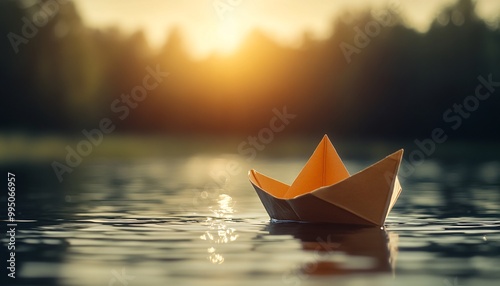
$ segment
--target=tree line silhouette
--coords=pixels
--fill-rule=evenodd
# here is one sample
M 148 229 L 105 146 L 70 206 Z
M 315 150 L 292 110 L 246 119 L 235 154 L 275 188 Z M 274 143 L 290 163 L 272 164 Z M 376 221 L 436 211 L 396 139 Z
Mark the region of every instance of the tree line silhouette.
M 332 34 L 326 39 L 318 41 L 305 32 L 300 47 L 283 46 L 262 31 L 255 30 L 248 35 L 238 49 L 231 55 L 214 55 L 195 61 L 187 51 L 181 29 L 175 28 L 168 32 L 165 43 L 158 51 L 150 47 L 142 30 L 128 37 L 115 28 L 97 29 L 86 27 L 72 2 L 60 4 L 57 11 L 44 23 L 42 19 L 33 25 L 33 15 L 49 0 L 30 7 L 21 7 L 18 1 L 0 1 L 0 35 L 5 35 L 0 44 L 0 87 L 3 99 L 0 117 L 0 130 L 6 132 L 21 131 L 35 133 L 78 133 L 84 128 L 95 128 L 101 118 L 109 117 L 116 123 L 118 132 L 174 134 L 246 135 L 268 125 L 273 109 L 285 107 L 298 118 L 283 132 L 301 135 L 315 135 L 327 133 L 354 138 L 406 138 L 429 137 L 434 127 L 444 128 L 454 139 L 485 140 L 499 140 L 500 117 L 497 113 L 500 105 L 500 70 L 500 30 L 490 26 L 475 14 L 473 0 L 460 0 L 439 13 L 426 34 L 405 26 L 403 18 L 389 6 L 378 14 L 368 10 L 354 14 L 350 12 L 332 21 Z M 122 120 L 111 109 L 112 102 L 142 83 L 147 67 L 158 67 L 171 75 L 157 87 L 147 93 L 147 97 Z M 467 96 L 473 96 L 480 82 L 479 77 L 493 82 L 490 96 L 471 107 L 472 102 L 463 102 Z M 470 106 L 458 129 L 443 116 L 450 108 L 454 115 L 461 116 L 453 107 L 458 104 Z M 31 24 L 37 31 L 28 30 Z

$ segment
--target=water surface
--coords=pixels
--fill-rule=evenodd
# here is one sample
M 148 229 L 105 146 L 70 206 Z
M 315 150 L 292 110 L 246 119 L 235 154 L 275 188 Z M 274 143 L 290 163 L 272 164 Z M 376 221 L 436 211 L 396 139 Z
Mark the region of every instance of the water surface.
M 195 155 L 177 158 L 94 161 L 80 167 L 61 184 L 52 182 L 49 164 L 23 165 L 11 168 L 10 172 L 17 172 L 18 184 L 17 273 L 16 280 L 1 277 L 2 285 L 290 285 L 496 285 L 500 275 L 500 223 L 499 219 L 500 191 L 500 163 L 493 161 L 451 164 L 428 160 L 409 176 L 402 179 L 403 193 L 389 217 L 385 228 L 360 228 L 271 222 L 245 175 L 250 166 L 290 184 L 305 162 L 305 158 L 256 160 L 250 164 L 236 156 L 222 155 Z M 346 165 L 352 174 L 375 161 L 348 160 Z M 7 254 L 3 244 L 2 253 Z

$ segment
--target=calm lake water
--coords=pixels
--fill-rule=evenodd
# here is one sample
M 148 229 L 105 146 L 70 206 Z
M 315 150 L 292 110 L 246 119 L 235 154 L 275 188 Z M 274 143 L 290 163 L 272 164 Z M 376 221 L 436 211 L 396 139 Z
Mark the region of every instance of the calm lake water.
M 247 169 L 253 168 L 288 183 L 292 182 L 307 158 L 255 160 L 249 164 L 236 156 L 222 155 L 196 155 L 169 159 L 114 161 L 94 161 L 79 167 L 61 184 L 54 182 L 50 164 L 23 164 L 0 168 L 5 175 L 7 171 L 16 173 L 17 187 L 16 279 L 10 279 L 2 272 L 1 285 L 227 285 L 423 285 L 446 286 L 471 285 L 498 285 L 500 261 L 500 163 L 495 161 L 451 164 L 428 160 L 407 178 L 402 178 L 403 193 L 388 219 L 386 228 L 349 228 L 330 225 L 317 225 L 286 223 L 272 224 L 246 176 Z M 376 161 L 349 160 L 345 163 L 352 174 Z M 6 240 L 2 235 L 2 268 L 5 272 Z M 2 205 L 6 206 L 6 196 L 2 193 Z

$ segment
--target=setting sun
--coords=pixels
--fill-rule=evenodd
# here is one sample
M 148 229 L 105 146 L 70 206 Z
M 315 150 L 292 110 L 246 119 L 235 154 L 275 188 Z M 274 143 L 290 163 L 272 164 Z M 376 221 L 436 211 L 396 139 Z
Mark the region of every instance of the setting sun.
M 211 38 L 215 40 L 213 44 L 214 48 L 224 54 L 228 54 L 232 52 L 236 49 L 243 39 L 246 31 L 244 29 L 237 19 L 232 18 L 225 20 L 221 23 L 216 31 L 216 37 Z

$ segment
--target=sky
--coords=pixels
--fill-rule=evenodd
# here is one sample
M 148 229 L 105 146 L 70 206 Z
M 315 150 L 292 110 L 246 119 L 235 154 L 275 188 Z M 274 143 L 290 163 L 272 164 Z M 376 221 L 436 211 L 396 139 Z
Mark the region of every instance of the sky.
M 263 29 L 282 43 L 293 45 L 298 43 L 305 31 L 320 39 L 329 35 L 334 17 L 349 9 L 360 10 L 370 6 L 376 9 L 390 4 L 399 10 L 407 24 L 422 32 L 427 30 L 432 20 L 442 8 L 453 4 L 455 0 L 310 0 L 184 0 L 74 0 L 85 23 L 92 27 L 101 28 L 113 26 L 120 28 L 124 33 L 131 33 L 143 28 L 152 47 L 159 47 L 163 44 L 170 29 L 177 27 L 183 32 L 188 47 L 193 56 L 201 58 L 213 53 L 228 53 L 237 48 L 238 44 L 251 29 L 258 28 Z M 485 19 L 498 19 L 500 10 L 500 0 L 477 0 L 477 13 Z

